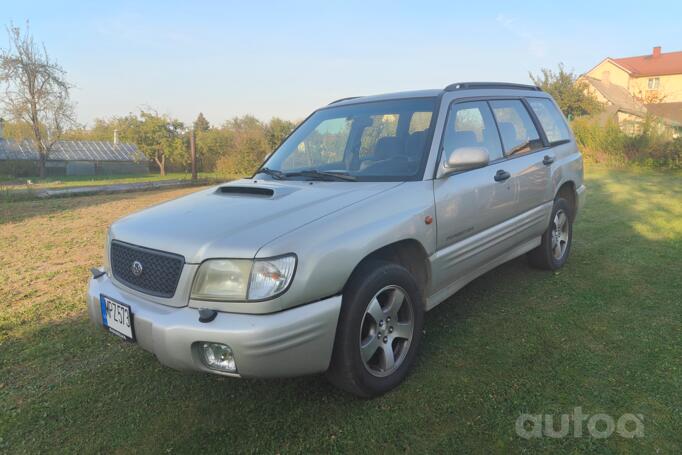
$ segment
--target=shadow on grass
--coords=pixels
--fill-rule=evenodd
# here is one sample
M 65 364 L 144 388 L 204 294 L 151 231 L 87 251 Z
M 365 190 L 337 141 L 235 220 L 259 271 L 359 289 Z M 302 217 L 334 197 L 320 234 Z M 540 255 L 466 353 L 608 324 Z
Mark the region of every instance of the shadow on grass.
M 173 371 L 160 366 L 152 356 L 89 325 L 83 317 L 53 325 L 38 325 L 3 343 L 0 364 L 5 382 L 0 397 L 9 413 L 0 418 L 1 438 L 19 452 L 60 447 L 67 451 L 213 452 L 278 451 L 308 452 L 389 450 L 410 451 L 589 451 L 608 452 L 675 451 L 680 449 L 677 433 L 682 385 L 677 364 L 681 355 L 679 325 L 680 252 L 679 236 L 658 240 L 652 235 L 642 235 L 639 228 L 676 213 L 666 202 L 655 200 L 659 192 L 644 179 L 630 196 L 613 193 L 610 181 L 589 181 L 588 204 L 575 227 L 572 257 L 558 274 L 534 270 L 520 257 L 478 278 L 427 315 L 421 353 L 414 371 L 397 390 L 374 400 L 358 400 L 329 386 L 322 375 L 282 380 L 238 380 Z M 645 414 L 646 438 L 627 440 L 615 435 L 607 439 L 573 438 L 524 440 L 515 435 L 514 424 L 519 413 L 568 414 L 578 405 L 591 414 L 603 412 L 616 417 L 627 412 Z M 648 207 L 637 207 L 642 197 L 652 199 Z

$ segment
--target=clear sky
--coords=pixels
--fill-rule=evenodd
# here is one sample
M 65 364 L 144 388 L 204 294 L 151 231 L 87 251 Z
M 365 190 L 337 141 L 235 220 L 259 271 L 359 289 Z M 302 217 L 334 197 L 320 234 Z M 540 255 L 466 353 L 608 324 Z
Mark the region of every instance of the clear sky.
M 562 63 L 581 74 L 607 56 L 618 57 L 651 53 L 652 46 L 661 45 L 665 51 L 682 50 L 682 1 L 651 3 L 597 0 L 587 2 L 449 1 L 296 1 L 276 2 L 242 1 L 56 1 L 0 0 L 0 23 L 23 25 L 28 18 L 33 34 L 64 67 L 73 85 L 79 121 L 87 124 L 95 118 L 123 115 L 147 106 L 189 122 L 202 110 L 209 122 L 220 123 L 231 117 L 249 113 L 266 120 L 273 116 L 296 120 L 323 104 L 340 97 L 425 88 L 439 88 L 456 81 L 481 80 L 529 82 L 528 72 Z

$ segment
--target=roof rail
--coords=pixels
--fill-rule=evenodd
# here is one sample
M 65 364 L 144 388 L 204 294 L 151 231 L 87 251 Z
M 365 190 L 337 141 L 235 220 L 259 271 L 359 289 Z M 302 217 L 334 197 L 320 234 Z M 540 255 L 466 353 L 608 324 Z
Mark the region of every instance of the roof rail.
M 349 97 L 338 99 L 329 103 L 329 105 L 335 104 L 340 102 L 354 99 L 359 98 L 361 97 L 359 96 L 352 96 L 354 97 Z
M 501 82 L 462 82 L 448 85 L 444 90 L 449 91 L 473 89 L 510 89 L 521 90 L 542 91 L 542 88 L 532 85 Z

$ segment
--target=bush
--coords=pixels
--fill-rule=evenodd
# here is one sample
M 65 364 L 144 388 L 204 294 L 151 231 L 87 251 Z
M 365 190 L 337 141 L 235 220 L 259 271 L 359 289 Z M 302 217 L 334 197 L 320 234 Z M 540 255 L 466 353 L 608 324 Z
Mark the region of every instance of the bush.
M 571 125 L 578 144 L 586 161 L 618 166 L 633 165 L 655 168 L 682 169 L 682 138 L 671 138 L 670 134 L 663 129 L 658 121 L 653 118 L 646 119 L 641 126 L 641 130 L 638 134 L 632 135 L 625 134 L 614 119 L 610 119 L 605 122 L 599 122 L 595 117 L 585 116 L 574 119 Z

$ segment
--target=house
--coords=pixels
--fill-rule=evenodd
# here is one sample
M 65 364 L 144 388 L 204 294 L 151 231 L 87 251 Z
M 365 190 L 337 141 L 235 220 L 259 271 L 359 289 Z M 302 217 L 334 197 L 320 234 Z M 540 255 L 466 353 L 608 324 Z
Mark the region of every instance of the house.
M 99 175 L 122 174 L 140 174 L 149 172 L 149 160 L 132 144 L 120 143 L 115 135 L 113 142 L 101 141 L 60 141 L 54 144 L 46 162 L 47 176 Z M 2 136 L 2 125 L 0 122 L 0 174 L 5 174 L 13 176 L 31 176 L 38 175 L 39 155 L 34 143 L 28 140 L 18 141 L 6 139 Z
M 670 130 L 675 136 L 679 135 L 682 127 L 682 52 L 663 53 L 660 47 L 654 47 L 651 54 L 641 56 L 618 58 L 607 57 L 579 78 L 586 83 L 590 92 L 600 101 L 605 104 L 607 114 L 614 115 L 625 132 L 634 133 L 638 131 L 647 115 L 652 115 L 658 117 L 666 129 Z

